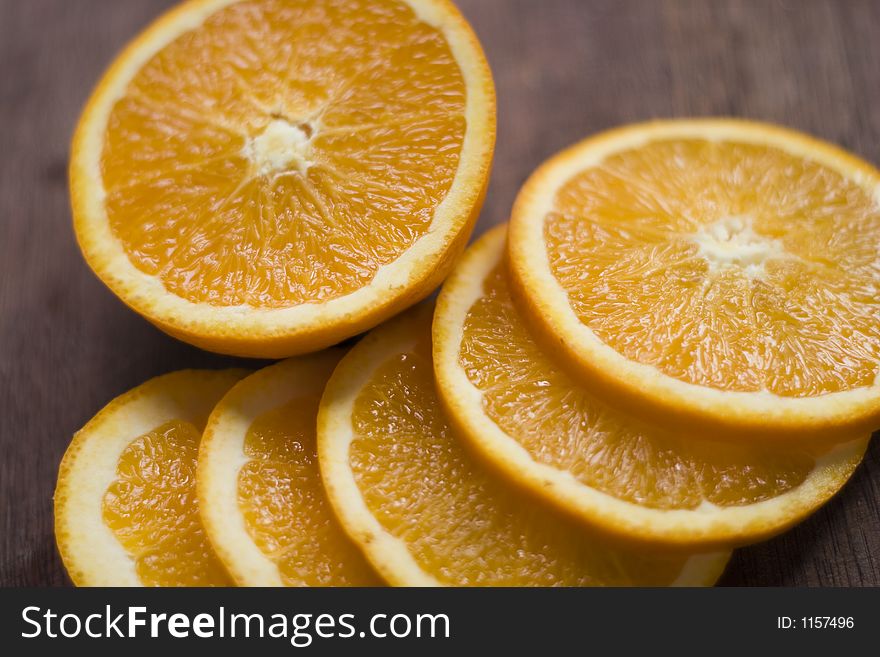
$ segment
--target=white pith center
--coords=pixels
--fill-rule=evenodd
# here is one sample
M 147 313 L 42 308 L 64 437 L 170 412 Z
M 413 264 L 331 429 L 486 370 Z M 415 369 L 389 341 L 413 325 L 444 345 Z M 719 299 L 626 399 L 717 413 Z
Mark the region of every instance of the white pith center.
M 761 277 L 765 272 L 764 263 L 771 258 L 784 256 L 785 252 L 781 243 L 777 240 L 760 235 L 754 231 L 751 217 L 730 216 L 704 226 L 690 238 L 698 246 L 698 255 L 707 261 L 710 271 L 718 271 L 732 267 L 739 268 L 750 278 Z
M 266 127 L 260 135 L 247 141 L 243 149 L 244 156 L 253 164 L 257 175 L 265 175 L 278 172 L 294 170 L 304 174 L 313 163 L 309 160 L 311 137 L 300 127 L 282 119 L 274 119 Z

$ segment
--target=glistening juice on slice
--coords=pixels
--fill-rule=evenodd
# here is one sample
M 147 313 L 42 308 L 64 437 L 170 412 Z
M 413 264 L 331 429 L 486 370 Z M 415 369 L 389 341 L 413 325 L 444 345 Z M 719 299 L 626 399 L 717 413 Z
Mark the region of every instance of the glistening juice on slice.
M 546 349 L 558 354 L 594 393 L 635 415 L 700 436 L 721 435 L 736 441 L 809 440 L 844 441 L 880 427 L 880 171 L 835 146 L 783 128 L 745 121 L 706 119 L 636 124 L 591 137 L 550 159 L 524 184 L 512 212 L 510 239 L 511 286 L 515 299 Z
M 205 526 L 218 554 L 238 584 L 245 586 L 373 586 L 382 584 L 357 547 L 350 541 L 334 517 L 325 495 L 317 461 L 315 427 L 318 404 L 323 386 L 343 352 L 337 349 L 292 359 L 267 367 L 240 382 L 219 402 L 208 423 L 199 460 L 199 497 Z
M 211 0 L 184 3 L 155 22 L 123 51 L 97 87 L 80 120 L 72 148 L 71 185 L 75 230 L 86 260 L 107 285 L 129 305 L 171 334 L 204 348 L 243 355 L 279 357 L 316 350 L 362 331 L 431 292 L 464 245 L 482 202 L 494 146 L 495 104 L 492 77 L 476 37 L 457 9 L 445 0 Z
M 817 508 L 842 487 L 861 460 L 868 438 L 834 447 L 755 445 L 695 439 L 662 429 L 612 409 L 572 378 L 533 338 L 511 298 L 504 259 L 506 227 L 501 226 L 480 239 L 463 256 L 441 291 L 434 320 L 434 362 L 440 396 L 460 434 L 498 467 L 512 484 L 523 486 L 585 522 L 630 540 L 683 545 L 745 544 L 784 530 Z
M 232 583 L 209 542 L 199 514 L 195 476 L 200 441 L 207 417 L 216 402 L 246 372 L 238 370 L 216 371 L 187 370 L 166 375 L 151 380 L 112 401 L 76 434 L 61 463 L 55 497 L 55 528 L 59 550 L 72 581 L 79 586 L 228 586 Z
M 386 579 L 397 585 L 469 585 L 544 586 L 712 584 L 729 556 L 728 552 L 698 556 L 672 555 L 660 556 L 611 546 L 493 476 L 467 453 L 444 417 L 433 382 L 430 336 L 430 309 L 421 308 L 374 331 L 350 352 L 334 373 L 323 396 L 318 421 L 319 460 L 329 496 L 343 525 Z

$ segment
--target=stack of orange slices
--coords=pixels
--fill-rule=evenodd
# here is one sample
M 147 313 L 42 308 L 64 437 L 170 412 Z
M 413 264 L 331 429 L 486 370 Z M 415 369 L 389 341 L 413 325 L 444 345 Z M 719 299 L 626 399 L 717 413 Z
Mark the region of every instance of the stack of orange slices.
M 618 129 L 584 141 L 549 160 L 526 182 L 515 203 L 509 229 L 497 228 L 472 247 L 444 286 L 434 319 L 434 364 L 441 397 L 458 434 L 510 479 L 576 517 L 626 539 L 687 546 L 743 544 L 772 535 L 806 516 L 842 487 L 861 459 L 871 432 L 880 422 L 880 173 L 835 147 L 782 128 L 730 120 L 660 121 Z
M 489 231 L 458 259 L 482 202 L 495 139 L 494 89 L 482 51 L 467 23 L 447 0 L 192 0 L 150 26 L 113 64 L 86 108 L 75 138 L 70 179 L 76 232 L 88 263 L 123 301 L 171 334 L 208 349 L 246 356 L 290 357 L 254 373 L 185 371 L 159 377 L 114 400 L 76 435 L 61 465 L 55 499 L 58 548 L 74 583 L 82 585 L 457 586 L 712 585 L 735 548 L 775 535 L 806 517 L 840 490 L 858 466 L 880 416 L 880 172 L 840 149 L 786 129 L 736 120 L 674 120 L 629 126 L 588 139 L 550 159 L 527 180 L 514 205 L 509 224 Z M 372 331 L 349 351 L 328 346 L 377 324 L 425 296 L 448 275 L 435 306 L 422 304 Z
M 62 462 L 55 499 L 57 544 L 72 580 L 82 586 L 437 586 L 712 585 L 731 556 L 728 548 L 715 546 L 673 551 L 620 544 L 553 509 L 486 469 L 463 447 L 440 406 L 432 372 L 430 307 L 424 306 L 375 330 L 348 354 L 336 349 L 289 359 L 242 378 L 245 372 L 182 371 L 154 379 L 113 401 L 77 434 Z

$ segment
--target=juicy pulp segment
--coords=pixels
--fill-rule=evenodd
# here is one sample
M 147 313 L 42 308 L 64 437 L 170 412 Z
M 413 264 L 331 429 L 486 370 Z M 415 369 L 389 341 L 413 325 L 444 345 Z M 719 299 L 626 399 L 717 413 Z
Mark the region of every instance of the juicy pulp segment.
M 277 308 L 338 298 L 369 283 L 380 267 L 393 261 L 426 232 L 456 173 L 465 130 L 465 86 L 461 71 L 441 31 L 419 20 L 410 6 L 400 0 L 247 0 L 222 8 L 162 49 L 139 70 L 110 114 L 101 165 L 109 224 L 135 268 L 160 279 L 166 289 L 187 300 L 221 306 L 248 304 L 256 307 Z
M 344 533 L 333 515 L 325 495 L 317 462 L 315 421 L 319 400 L 317 396 L 295 398 L 283 406 L 267 412 L 255 419 L 245 436 L 244 453 L 250 459 L 242 466 L 238 476 L 239 505 L 248 531 L 257 546 L 276 563 L 285 584 L 304 586 L 377 586 L 380 582 L 361 554 Z
M 568 296 L 572 311 L 600 340 L 630 360 L 652 366 L 681 381 L 730 391 L 766 391 L 788 397 L 807 397 L 875 385 L 880 367 L 880 204 L 876 196 L 829 167 L 770 146 L 697 138 L 655 141 L 613 154 L 570 178 L 557 190 L 552 211 L 545 216 L 544 234 L 551 271 Z
M 503 263 L 498 264 L 483 282 L 483 294 L 470 308 L 463 329 L 459 362 L 472 384 L 482 392 L 483 410 L 505 433 L 519 443 L 535 461 L 572 474 L 577 481 L 625 501 L 660 509 L 693 509 L 707 502 L 719 506 L 745 505 L 772 498 L 801 485 L 814 468 L 817 458 L 805 449 L 781 449 L 683 439 L 639 423 L 598 402 L 544 354 L 529 333 L 510 297 Z
M 191 422 L 169 421 L 131 442 L 120 455 L 117 466 L 117 476 L 103 496 L 102 519 L 136 563 L 137 574 L 145 586 L 230 586 L 231 582 L 209 543 L 199 515 L 195 486 L 195 473 L 201 433 Z
M 419 329 L 415 346 L 389 358 L 377 368 L 356 399 L 351 419 L 354 436 L 350 446 L 350 466 L 368 509 L 387 532 L 404 542 L 420 567 L 447 585 L 661 585 L 673 582 L 681 570 L 685 557 L 651 557 L 608 548 L 545 507 L 523 497 L 482 470 L 463 449 L 442 414 L 433 381 L 429 327 L 427 321 Z

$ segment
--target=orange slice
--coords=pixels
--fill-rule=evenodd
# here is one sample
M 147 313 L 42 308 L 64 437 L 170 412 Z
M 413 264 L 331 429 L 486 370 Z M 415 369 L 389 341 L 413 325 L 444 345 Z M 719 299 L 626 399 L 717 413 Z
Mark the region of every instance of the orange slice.
M 240 370 L 214 371 L 185 370 L 157 377 L 116 398 L 83 427 L 74 437 L 61 463 L 55 495 L 55 532 L 59 551 L 72 581 L 79 586 L 227 586 L 232 584 L 208 541 L 199 517 L 194 478 L 201 433 L 212 407 L 245 372 Z
M 326 387 L 318 417 L 318 452 L 327 493 L 344 527 L 387 581 L 397 585 L 468 585 L 539 586 L 712 584 L 724 568 L 729 552 L 697 556 L 653 555 L 610 546 L 490 474 L 472 459 L 452 432 L 442 412 L 433 382 L 430 335 L 430 308 L 422 308 L 373 331 L 343 359 Z
M 448 0 L 192 0 L 162 16 L 121 53 L 96 88 L 81 117 L 73 141 L 70 174 L 74 227 L 87 263 L 124 302 L 170 334 L 204 348 L 243 356 L 280 357 L 316 350 L 367 329 L 428 294 L 441 281 L 466 242 L 484 196 L 495 139 L 495 97 L 491 74 L 475 34 Z
M 528 331 L 510 297 L 504 260 L 506 228 L 502 225 L 484 236 L 467 251 L 445 284 L 437 303 L 433 328 L 434 362 L 439 394 L 460 435 L 470 443 L 510 481 L 533 492 L 580 519 L 622 538 L 681 546 L 745 544 L 776 534 L 809 515 L 842 487 L 857 467 L 867 446 L 867 438 L 819 450 L 793 446 L 763 446 L 689 439 L 647 424 L 613 410 L 581 386 L 547 357 Z
M 324 493 L 316 455 L 315 426 L 318 404 L 323 387 L 343 352 L 339 350 L 328 350 L 311 356 L 288 360 L 261 370 L 241 381 L 220 402 L 209 419 L 200 450 L 198 469 L 198 494 L 203 521 L 216 551 L 237 583 L 243 586 L 374 586 L 382 583 L 336 521 Z
M 735 440 L 849 440 L 880 426 L 880 171 L 838 148 L 784 128 L 736 120 L 681 120 L 632 125 L 595 136 L 555 156 L 536 171 L 521 190 L 512 213 L 509 242 L 512 291 L 539 339 L 599 395 L 628 412 L 703 436 L 721 436 Z

